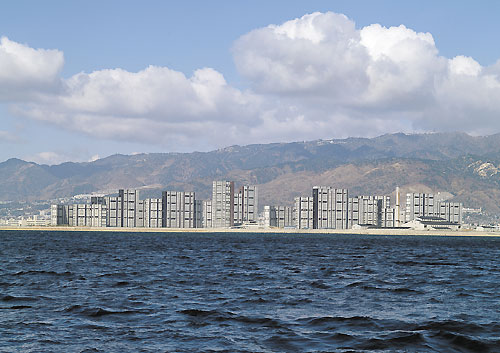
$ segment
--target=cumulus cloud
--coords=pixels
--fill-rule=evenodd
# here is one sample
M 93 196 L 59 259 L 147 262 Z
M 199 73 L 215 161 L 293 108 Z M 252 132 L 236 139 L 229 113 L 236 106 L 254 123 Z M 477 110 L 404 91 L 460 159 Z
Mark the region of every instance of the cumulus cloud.
M 34 49 L 28 46 L 10 40 L 4 36 L 0 38 L 0 101 L 13 101 L 26 99 L 38 94 L 41 91 L 56 90 L 60 81 L 59 75 L 64 63 L 63 53 L 57 50 Z
M 33 101 L 11 107 L 15 113 L 35 119 L 52 123 L 65 128 L 101 138 L 154 143 L 163 143 L 175 148 L 180 143 L 185 146 L 189 146 L 189 140 L 200 138 L 211 143 L 223 137 L 234 143 L 239 138 L 235 132 L 244 131 L 255 123 L 254 118 L 258 116 L 259 97 L 247 92 L 243 92 L 228 85 L 222 74 L 210 68 L 197 69 L 191 77 L 186 77 L 183 73 L 164 67 L 151 66 L 138 72 L 130 72 L 120 69 L 94 71 L 90 73 L 79 73 L 63 81 L 60 91 L 55 94 L 46 94 Z M 201 145 L 192 144 L 193 148 Z
M 0 63 L 7 62 L 22 74 L 17 79 L 0 65 L 0 95 L 4 100 L 9 87 L 23 87 L 36 94 L 15 104 L 11 109 L 18 114 L 100 138 L 163 144 L 177 150 L 209 149 L 234 144 L 351 136 L 369 136 L 398 131 L 458 130 L 475 133 L 491 133 L 500 131 L 500 62 L 485 68 L 472 58 L 463 56 L 448 58 L 441 56 L 432 35 L 415 31 L 402 25 L 388 28 L 376 23 L 359 29 L 353 21 L 342 14 L 317 12 L 279 24 L 256 29 L 240 37 L 234 44 L 233 53 L 237 69 L 250 85 L 248 90 L 236 89 L 226 82 L 222 73 L 210 68 L 198 69 L 190 76 L 166 67 L 151 66 L 137 72 L 116 69 L 77 74 L 65 79 L 58 76 L 63 63 L 62 53 L 54 50 L 36 50 L 3 38 L 0 50 Z
M 46 152 L 42 152 L 31 155 L 25 157 L 23 158 L 27 161 L 34 162 L 38 164 L 42 164 L 53 165 L 62 163 L 71 160 L 71 157 L 64 154 L 59 153 L 50 151 L 44 151 Z
M 357 30 L 353 21 L 342 15 L 331 13 L 313 13 L 284 23 L 254 30 L 243 36 L 235 43 L 234 52 L 236 64 L 241 73 L 250 81 L 255 92 L 265 95 L 273 95 L 281 98 L 282 103 L 292 105 L 307 118 L 303 121 L 317 127 L 343 130 L 350 134 L 363 135 L 401 130 L 409 131 L 442 130 L 460 130 L 475 133 L 490 133 L 500 131 L 500 94 L 499 63 L 489 68 L 484 68 L 472 58 L 460 56 L 450 59 L 440 56 L 431 33 L 419 33 L 402 25 L 388 28 L 375 24 Z

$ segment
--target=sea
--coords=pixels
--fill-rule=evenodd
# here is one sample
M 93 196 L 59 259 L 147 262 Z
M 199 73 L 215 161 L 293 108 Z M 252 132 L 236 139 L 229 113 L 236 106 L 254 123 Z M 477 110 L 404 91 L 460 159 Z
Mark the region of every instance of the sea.
M 44 231 L 5 231 L 0 231 L 0 352 L 500 352 L 500 237 L 399 236 L 336 234 L 182 233 L 84 232 Z

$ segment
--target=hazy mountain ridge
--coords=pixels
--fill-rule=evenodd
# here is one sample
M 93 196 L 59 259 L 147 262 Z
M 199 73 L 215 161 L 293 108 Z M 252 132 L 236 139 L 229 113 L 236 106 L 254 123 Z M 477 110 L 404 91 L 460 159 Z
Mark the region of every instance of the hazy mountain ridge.
M 500 192 L 500 134 L 483 137 L 475 137 L 460 133 L 416 134 L 408 135 L 399 133 L 385 135 L 370 139 L 356 138 L 234 146 L 209 152 L 177 153 L 160 153 L 128 155 L 114 155 L 93 162 L 79 163 L 70 162 L 49 166 L 13 159 L 0 163 L 0 200 L 37 200 L 71 196 L 77 194 L 131 187 L 145 188 L 144 195 L 158 196 L 161 189 L 193 190 L 202 198 L 210 197 L 211 180 L 224 178 L 235 180 L 238 184 L 245 183 L 260 185 L 261 204 L 281 203 L 290 204 L 294 196 L 310 193 L 311 186 L 320 184 L 349 188 L 353 194 L 389 194 L 399 185 L 403 191 L 448 191 L 455 195 L 454 199 L 472 207 L 482 206 L 491 211 L 500 212 L 497 202 Z

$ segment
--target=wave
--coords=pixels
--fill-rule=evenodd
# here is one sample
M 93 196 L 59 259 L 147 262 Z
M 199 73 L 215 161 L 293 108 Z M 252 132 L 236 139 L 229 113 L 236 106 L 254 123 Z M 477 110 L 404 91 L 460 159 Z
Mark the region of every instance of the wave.
M 36 275 L 41 275 L 60 276 L 69 276 L 73 275 L 73 273 L 69 271 L 61 272 L 52 271 L 38 270 L 30 270 L 26 271 L 21 271 L 11 274 L 14 276 Z
M 145 311 L 137 310 L 118 310 L 106 309 L 99 307 L 84 307 L 77 304 L 64 309 L 64 312 L 81 314 L 82 315 L 93 318 L 100 317 L 108 315 L 127 315 L 141 313 L 145 313 Z
M 178 312 L 196 319 L 200 319 L 211 320 L 216 322 L 233 321 L 253 325 L 257 325 L 266 327 L 277 328 L 285 328 L 285 326 L 277 320 L 271 318 L 265 317 L 253 317 L 241 315 L 237 315 L 231 312 L 223 312 L 216 310 L 187 309 L 186 309 Z
M 9 295 L 5 295 L 1 297 L 0 296 L 0 301 L 4 302 L 8 302 L 27 301 L 35 301 L 38 299 L 34 297 L 18 297 Z

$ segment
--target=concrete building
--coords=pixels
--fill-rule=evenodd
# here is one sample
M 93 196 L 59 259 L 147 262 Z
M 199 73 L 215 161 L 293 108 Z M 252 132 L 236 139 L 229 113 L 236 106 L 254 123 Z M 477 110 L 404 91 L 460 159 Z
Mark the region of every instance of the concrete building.
M 313 203 L 313 229 L 347 229 L 348 225 L 348 189 L 338 189 L 329 187 L 315 186 L 312 191 Z
M 202 216 L 201 220 L 202 228 L 212 228 L 212 200 L 205 200 L 203 201 L 202 202 Z
M 163 203 L 162 199 L 156 198 L 149 198 L 139 202 L 142 204 L 142 215 L 143 221 L 142 226 L 146 228 L 161 228 L 163 225 L 162 217 L 163 219 Z
M 51 206 L 51 225 L 53 226 L 64 225 L 69 225 L 69 206 L 67 205 L 55 204 Z
M 299 229 L 313 229 L 313 209 L 314 201 L 313 197 L 307 197 L 301 196 L 303 197 L 295 197 L 295 211 L 294 209 L 295 216 L 295 226 Z
M 435 211 L 434 206 L 435 206 L 433 194 L 419 193 L 407 193 L 406 198 L 405 218 L 406 222 L 412 221 L 418 217 L 425 216 L 435 216 Z
M 459 230 L 461 227 L 460 223 L 450 222 L 440 217 L 434 216 L 420 216 L 415 218 L 415 219 L 411 221 L 406 223 L 405 226 L 409 227 L 416 230 Z
M 250 223 L 254 223 L 258 221 L 258 186 L 242 186 L 239 191 L 239 192 L 234 195 L 234 223 L 237 224 Z
M 120 189 L 118 192 L 118 196 L 106 197 L 103 198 L 103 202 L 106 204 L 108 212 L 107 217 L 107 227 L 132 227 L 143 226 L 143 221 L 141 218 L 141 214 L 139 204 L 139 191 L 131 189 Z M 98 203 L 100 198 L 95 198 Z
M 203 201 L 201 200 L 195 200 L 195 228 L 203 228 Z
M 107 223 L 107 206 L 104 204 L 74 204 L 69 206 L 69 226 L 84 227 L 106 227 Z
M 463 224 L 463 207 L 462 203 L 452 202 L 437 202 L 435 209 L 435 216 L 440 217 L 449 222 L 459 224 Z
M 271 227 L 282 228 L 294 227 L 294 213 L 292 207 L 284 206 L 264 206 L 263 217 L 263 226 L 267 228 Z
M 217 228 L 230 227 L 234 226 L 234 182 L 230 181 L 213 181 L 212 200 L 212 227 Z
M 462 224 L 463 216 L 463 206 L 461 203 L 441 201 L 436 201 L 433 194 L 417 193 L 408 193 L 407 196 L 405 213 L 407 223 L 420 217 L 439 217 L 451 223 Z
M 195 228 L 196 224 L 195 215 L 195 192 L 190 192 L 163 191 L 162 195 L 163 205 L 163 209 L 162 226 L 168 228 Z
M 397 227 L 396 222 L 396 208 L 390 207 L 386 207 L 388 208 L 383 208 L 381 211 L 381 217 L 379 225 L 381 227 Z
M 352 229 L 354 225 L 358 225 L 359 223 L 359 198 L 357 197 L 350 197 L 352 198 L 348 198 L 348 229 Z
M 131 189 L 119 189 L 119 197 L 122 203 L 122 227 L 136 227 L 138 215 L 137 216 L 138 211 L 139 197 L 139 191 Z
M 386 226 L 388 217 L 390 220 L 391 228 L 394 223 L 394 211 L 391 211 L 390 206 L 390 196 L 358 196 L 359 210 L 359 214 L 358 225 L 370 225 L 378 227 L 382 227 Z
M 105 202 L 107 206 L 107 214 L 106 227 L 122 227 L 123 203 L 122 205 L 121 197 L 117 196 L 112 197 L 105 197 Z
M 395 209 L 394 213 L 395 217 L 394 222 L 394 226 L 397 227 L 401 226 L 405 221 L 405 219 L 404 215 L 402 211 L 401 202 L 400 190 L 399 185 L 397 188 L 396 186 L 395 197 Z

